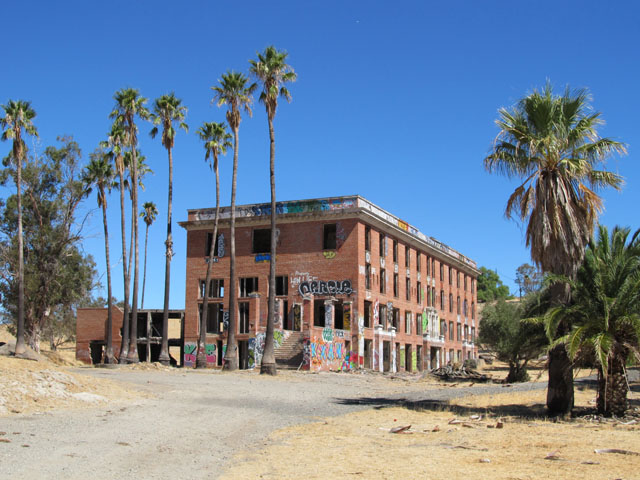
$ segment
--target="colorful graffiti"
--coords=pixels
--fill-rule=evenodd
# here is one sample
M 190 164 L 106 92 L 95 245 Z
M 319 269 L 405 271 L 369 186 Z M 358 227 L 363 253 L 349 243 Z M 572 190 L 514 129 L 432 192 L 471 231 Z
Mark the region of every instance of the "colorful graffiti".
M 325 342 L 332 342 L 334 337 L 334 330 L 331 328 L 324 328 L 322 332 L 322 337 Z
M 351 328 L 351 304 L 346 302 L 343 306 L 343 329 L 349 331 Z
M 217 357 L 216 352 L 217 346 L 214 344 L 206 344 L 205 347 L 205 352 L 206 360 L 207 364 L 216 365 L 217 363 Z
M 315 280 L 313 281 L 304 281 L 300 283 L 298 288 L 300 296 L 311 295 L 333 295 L 344 294 L 349 295 L 353 292 L 352 285 L 350 280 L 345 280 L 339 281 L 335 280 L 325 281 L 319 281 Z
M 308 357 L 309 361 L 305 363 L 305 368 L 317 371 L 322 370 L 342 371 L 350 369 L 349 353 L 346 349 L 345 344 L 341 341 L 325 341 L 324 338 L 313 337 L 308 341 Z
M 220 234 L 218 237 L 218 257 L 224 257 L 225 255 L 225 241 L 224 234 Z
M 265 263 L 269 262 L 271 257 L 269 253 L 266 253 L 262 254 L 256 254 L 255 257 L 255 263 Z M 277 261 L 277 256 L 276 259 Z
M 189 342 L 184 344 L 184 360 L 183 365 L 186 367 L 193 367 L 196 361 L 197 347 L 196 343 Z
M 323 255 L 326 259 L 334 259 L 336 256 L 336 252 L 334 251 L 325 251 L 324 250 Z
M 346 239 L 346 234 L 341 224 L 342 223 L 337 223 L 336 228 L 336 246 L 339 250 L 344 243 Z
M 413 372 L 417 371 L 417 353 L 416 351 L 412 351 L 411 354 L 411 368 Z
M 374 325 L 378 325 L 379 323 L 379 301 L 377 298 L 374 303 L 373 309 L 373 313 Z

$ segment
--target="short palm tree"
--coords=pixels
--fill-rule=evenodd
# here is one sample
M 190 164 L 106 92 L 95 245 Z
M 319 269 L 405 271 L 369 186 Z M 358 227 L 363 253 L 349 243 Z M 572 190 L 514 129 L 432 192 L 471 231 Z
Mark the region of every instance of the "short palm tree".
M 146 225 L 145 238 L 144 256 L 143 279 L 142 294 L 141 305 L 141 309 L 144 309 L 144 300 L 146 280 L 147 251 L 148 241 L 148 234 L 149 228 L 155 220 L 157 216 L 158 212 L 156 206 L 154 202 L 145 202 L 142 206 L 143 210 L 140 215 Z
M 610 236 L 606 226 L 599 226 L 597 239 L 591 241 L 586 251 L 584 261 L 572 286 L 572 305 L 552 309 L 547 315 L 547 324 L 553 327 L 561 321 L 568 321 L 573 325 L 570 333 L 559 341 L 565 341 L 569 347 L 569 354 L 573 358 L 586 351 L 594 354 L 598 370 L 598 385 L 597 407 L 600 414 L 623 416 L 627 407 L 627 385 L 625 367 L 628 359 L 633 355 L 640 360 L 640 229 L 629 239 L 630 232 L 628 228 L 615 227 Z
M 125 174 L 128 167 L 125 161 L 126 133 L 123 127 L 118 121 L 112 124 L 107 141 L 101 143 L 101 147 L 109 149 L 109 154 L 115 165 L 119 180 L 118 187 L 120 199 L 121 240 L 123 277 L 124 293 L 123 320 L 121 346 L 119 356 L 119 363 L 126 363 L 127 359 L 129 344 L 130 282 L 130 270 L 128 267 L 128 262 L 126 241 L 125 189 L 128 184 L 125 179 Z
M 200 320 L 200 329 L 198 350 L 196 362 L 196 368 L 207 368 L 205 351 L 206 337 L 206 332 L 208 317 L 208 300 L 210 293 L 211 273 L 218 228 L 220 203 L 219 186 L 219 178 L 218 159 L 220 154 L 225 155 L 227 151 L 232 145 L 230 141 L 232 137 L 227 131 L 225 123 L 205 122 L 198 131 L 199 138 L 204 142 L 205 154 L 205 161 L 209 161 L 214 172 L 215 176 L 215 190 L 216 204 L 212 240 L 209 252 L 209 259 L 206 272 L 204 295 Z
M 173 160 L 172 154 L 176 132 L 174 122 L 187 133 L 188 127 L 184 120 L 187 110 L 185 106 L 181 105 L 181 100 L 175 97 L 174 92 L 156 99 L 153 106 L 151 116 L 154 126 L 149 134 L 154 138 L 159 132 L 158 124 L 162 126 L 162 145 L 167 149 L 169 165 L 168 199 L 167 222 L 167 237 L 165 243 L 166 248 L 165 259 L 165 271 L 164 304 L 162 330 L 162 340 L 159 361 L 167 366 L 170 360 L 168 346 L 168 325 L 170 286 L 170 264 L 173 253 L 172 226 Z
M 262 91 L 259 98 L 260 102 L 265 105 L 268 121 L 270 145 L 270 177 L 271 199 L 271 223 L 269 287 L 267 324 L 265 346 L 261 364 L 261 373 L 276 375 L 276 369 L 273 332 L 274 328 L 275 294 L 276 264 L 276 203 L 275 180 L 275 140 L 273 122 L 276 113 L 278 102 L 278 98 L 282 97 L 290 103 L 291 95 L 285 84 L 296 80 L 297 76 L 292 67 L 286 63 L 288 53 L 284 51 L 279 51 L 273 46 L 268 46 L 263 53 L 257 53 L 258 60 L 250 60 L 250 72 L 262 86 Z
M 237 180 L 237 171 L 239 140 L 239 127 L 241 120 L 241 109 L 251 116 L 252 95 L 256 88 L 256 84 L 249 84 L 248 78 L 241 73 L 230 71 L 222 75 L 217 86 L 211 87 L 214 92 L 214 100 L 218 106 L 227 105 L 226 119 L 233 132 L 234 140 L 234 151 L 232 180 L 230 226 L 230 274 L 229 297 L 229 328 L 225 358 L 224 368 L 230 370 L 238 370 L 238 357 L 236 335 L 237 324 L 236 313 L 236 303 L 235 240 L 235 203 Z
M 115 104 L 114 108 L 110 115 L 124 130 L 126 135 L 126 144 L 132 156 L 131 167 L 132 217 L 133 228 L 132 230 L 134 247 L 133 245 L 134 268 L 132 306 L 130 329 L 130 341 L 127 359 L 130 363 L 139 363 L 139 358 L 137 348 L 137 324 L 138 302 L 139 262 L 138 207 L 138 182 L 137 135 L 138 131 L 135 121 L 136 117 L 145 120 L 149 118 L 149 111 L 145 106 L 147 99 L 141 96 L 137 89 L 128 88 L 117 91 L 114 96 Z
M 542 91 L 536 91 L 521 100 L 511 109 L 501 108 L 497 122 L 500 131 L 491 152 L 484 160 L 487 171 L 523 180 L 507 201 L 505 215 L 527 222 L 526 243 L 531 249 L 532 260 L 544 271 L 573 278 L 583 258 L 585 247 L 593 231 L 594 223 L 602 207 L 602 200 L 595 190 L 606 187 L 621 188 L 622 178 L 617 174 L 597 168 L 613 153 L 626 153 L 625 145 L 611 139 L 598 137 L 597 129 L 603 122 L 599 112 L 590 112 L 588 90 L 571 91 L 568 87 L 562 96 L 553 94 L 551 85 L 547 84 Z M 564 345 L 559 345 L 549 353 L 549 383 L 547 395 L 547 406 L 552 413 L 568 413 L 573 406 L 573 380 L 571 363 Z M 556 305 L 568 302 L 569 290 L 567 284 L 557 284 L 551 294 Z M 558 337 L 568 332 L 568 325 L 559 325 Z
M 17 324 L 15 356 L 21 356 L 27 351 L 24 340 L 25 327 L 24 313 L 24 244 L 22 210 L 22 170 L 23 164 L 26 160 L 26 145 L 23 137 L 27 135 L 38 136 L 37 129 L 33 123 L 36 113 L 29 102 L 20 100 L 16 101 L 10 100 L 7 104 L 2 106 L 4 114 L 0 119 L 0 125 L 3 131 L 0 138 L 4 141 L 12 139 L 12 150 L 9 158 L 16 166 L 17 211 L 18 235 L 18 291 Z
M 107 341 L 104 359 L 104 363 L 110 364 L 115 363 L 115 359 L 113 347 L 112 287 L 111 276 L 108 227 L 107 220 L 107 193 L 110 192 L 114 184 L 115 173 L 108 154 L 99 151 L 91 155 L 91 160 L 83 174 L 83 181 L 87 189 L 88 194 L 94 186 L 97 190 L 97 202 L 99 207 L 101 207 L 103 216 L 103 225 L 105 241 L 105 254 L 107 274 Z

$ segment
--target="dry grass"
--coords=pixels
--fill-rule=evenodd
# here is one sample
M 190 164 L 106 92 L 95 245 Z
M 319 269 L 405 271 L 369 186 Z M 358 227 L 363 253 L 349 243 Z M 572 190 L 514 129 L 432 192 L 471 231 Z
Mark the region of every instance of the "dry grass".
M 615 454 L 595 454 L 594 449 L 617 448 L 640 452 L 640 425 L 591 424 L 585 421 L 558 422 L 520 417 L 498 417 L 510 412 L 513 405 L 525 406 L 533 416 L 544 406 L 545 390 L 523 393 L 471 396 L 452 402 L 450 411 L 418 411 L 395 407 L 364 411 L 280 430 L 272 434 L 261 450 L 240 454 L 222 478 L 234 479 L 353 478 L 448 478 L 537 479 L 638 478 L 639 457 Z M 587 407 L 596 395 L 590 390 L 576 390 L 576 405 Z M 411 434 L 391 434 L 388 429 L 411 424 Z M 490 413 L 478 419 L 470 414 L 483 410 Z M 487 428 L 495 425 L 500 418 L 504 428 Z M 449 424 L 454 417 L 466 423 Z M 556 460 L 544 459 L 552 453 Z

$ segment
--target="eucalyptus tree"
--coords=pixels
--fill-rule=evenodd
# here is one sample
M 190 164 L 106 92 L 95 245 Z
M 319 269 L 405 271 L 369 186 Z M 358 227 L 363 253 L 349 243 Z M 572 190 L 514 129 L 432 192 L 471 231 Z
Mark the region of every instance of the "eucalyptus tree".
M 15 355 L 23 355 L 26 351 L 24 336 L 25 331 L 24 310 L 24 248 L 22 206 L 22 170 L 23 164 L 26 160 L 26 145 L 23 138 L 25 135 L 38 136 L 37 129 L 33 123 L 36 113 L 29 102 L 21 100 L 9 100 L 7 104 L 2 106 L 4 114 L 0 119 L 0 125 L 3 131 L 0 138 L 4 141 L 12 139 L 12 150 L 8 157 L 10 161 L 16 164 L 16 175 L 15 180 L 17 192 L 17 213 L 18 219 L 17 223 L 18 249 L 18 292 L 17 325 Z
M 110 364 L 115 363 L 115 358 L 113 348 L 113 326 L 112 305 L 113 301 L 112 292 L 111 271 L 108 228 L 107 217 L 107 194 L 113 188 L 115 173 L 108 154 L 102 151 L 98 151 L 91 155 L 91 159 L 83 174 L 83 181 L 89 193 L 93 188 L 97 188 L 97 205 L 102 209 L 105 244 L 105 251 L 107 282 L 107 330 L 106 349 L 104 357 L 104 363 Z
M 175 97 L 174 92 L 155 99 L 151 115 L 154 126 L 149 134 L 154 138 L 159 132 L 158 124 L 162 126 L 162 133 L 161 140 L 168 153 L 169 169 L 167 223 L 167 237 L 165 243 L 166 248 L 165 259 L 165 271 L 164 304 L 162 330 L 162 341 L 159 361 L 167 366 L 170 361 L 168 345 L 168 323 L 170 287 L 170 264 L 173 254 L 172 226 L 173 160 L 172 155 L 176 131 L 174 123 L 188 132 L 188 126 L 184 121 L 187 108 L 181 104 L 181 100 Z
M 122 257 L 121 257 L 123 274 L 124 296 L 122 335 L 121 347 L 119 357 L 119 363 L 126 363 L 128 353 L 129 345 L 130 281 L 130 270 L 128 267 L 128 262 L 126 242 L 126 223 L 125 200 L 125 193 L 128 183 L 125 179 L 125 174 L 127 170 L 127 166 L 125 161 L 126 133 L 121 123 L 117 121 L 112 124 L 107 142 L 102 142 L 101 146 L 104 148 L 109 148 L 109 154 L 114 162 L 119 180 L 118 187 L 120 198 L 121 242 Z
M 225 105 L 227 106 L 226 119 L 233 132 L 234 142 L 233 148 L 234 152 L 233 161 L 230 215 L 230 274 L 229 297 L 229 327 L 225 357 L 224 368 L 230 370 L 238 370 L 238 358 L 236 334 L 237 324 L 236 306 L 237 302 L 236 294 L 235 245 L 235 207 L 237 180 L 237 172 L 239 141 L 239 126 L 241 122 L 241 110 L 244 110 L 251 117 L 252 113 L 251 106 L 253 101 L 252 96 L 257 87 L 256 84 L 249 84 L 249 79 L 240 72 L 228 71 L 219 78 L 219 85 L 211 87 L 214 92 L 214 100 L 219 107 Z
M 137 324 L 138 302 L 139 264 L 138 217 L 138 179 L 137 138 L 138 129 L 135 121 L 136 117 L 146 121 L 149 117 L 149 111 L 145 106 L 147 99 L 140 96 L 139 90 L 128 88 L 117 91 L 114 96 L 115 102 L 114 108 L 110 115 L 124 129 L 126 136 L 126 144 L 132 156 L 131 167 L 132 217 L 133 227 L 132 231 L 134 244 L 133 249 L 134 266 L 132 308 L 130 327 L 129 350 L 127 356 L 127 360 L 132 363 L 139 363 L 137 348 Z
M 596 129 L 603 124 L 600 113 L 590 110 L 590 95 L 586 89 L 574 90 L 566 89 L 563 95 L 554 94 L 548 83 L 542 91 L 536 90 L 509 109 L 501 108 L 496 122 L 500 130 L 489 155 L 483 160 L 489 172 L 517 178 L 522 181 L 508 199 L 505 215 L 527 223 L 526 245 L 531 248 L 531 259 L 544 271 L 573 278 L 583 258 L 585 247 L 593 231 L 595 221 L 602 208 L 602 199 L 595 191 L 605 187 L 620 188 L 623 182 L 621 176 L 600 168 L 610 154 L 627 152 L 624 145 L 609 138 L 600 138 Z M 549 382 L 547 396 L 547 408 L 553 413 L 567 414 L 573 408 L 573 379 L 571 363 L 565 345 L 559 344 L 549 352 Z M 570 296 L 569 284 L 559 283 L 552 287 L 553 303 L 557 305 L 568 303 Z M 569 324 L 558 324 L 557 337 L 568 333 Z
M 548 327 L 552 332 L 560 321 L 569 321 L 573 328 L 566 337 L 559 340 L 568 343 L 570 357 L 574 359 L 586 352 L 594 356 L 598 371 L 597 408 L 600 414 L 623 416 L 628 406 L 627 401 L 628 386 L 625 367 L 630 360 L 640 361 L 640 229 L 630 238 L 630 229 L 615 227 L 610 233 L 604 225 L 598 228 L 598 237 L 590 242 L 586 251 L 584 261 L 577 274 L 576 280 L 572 284 L 572 301 L 570 305 L 557 307 L 549 312 L 546 317 Z
M 218 228 L 220 204 L 219 186 L 220 188 L 218 163 L 219 155 L 225 155 L 227 151 L 232 145 L 230 141 L 232 137 L 227 131 L 225 123 L 205 122 L 199 129 L 197 133 L 204 143 L 205 153 L 205 161 L 209 163 L 215 175 L 215 194 L 216 202 L 212 240 L 209 250 L 203 298 L 202 311 L 200 318 L 200 328 L 198 350 L 196 362 L 196 368 L 206 368 L 206 362 L 205 345 L 206 343 L 206 333 L 208 318 L 208 299 L 210 295 L 211 272 L 215 250 Z
M 296 80 L 297 76 L 292 67 L 286 63 L 288 53 L 284 51 L 279 51 L 273 46 L 268 46 L 263 53 L 257 53 L 257 60 L 250 60 L 250 72 L 263 87 L 258 100 L 265 105 L 268 122 L 270 146 L 270 159 L 269 170 L 270 174 L 271 208 L 270 257 L 270 263 L 267 325 L 264 352 L 261 364 L 261 374 L 268 374 L 275 375 L 277 371 L 275 359 L 274 344 L 275 283 L 276 279 L 276 202 L 275 179 L 275 138 L 273 122 L 278 104 L 278 98 L 283 98 L 289 102 L 291 101 L 291 95 L 285 84 Z
M 143 210 L 140 214 L 140 216 L 146 224 L 145 236 L 144 259 L 143 276 L 142 295 L 141 304 L 141 308 L 144 309 L 144 302 L 146 279 L 147 253 L 148 240 L 148 236 L 149 228 L 155 220 L 158 213 L 157 208 L 154 202 L 145 202 L 142 206 Z

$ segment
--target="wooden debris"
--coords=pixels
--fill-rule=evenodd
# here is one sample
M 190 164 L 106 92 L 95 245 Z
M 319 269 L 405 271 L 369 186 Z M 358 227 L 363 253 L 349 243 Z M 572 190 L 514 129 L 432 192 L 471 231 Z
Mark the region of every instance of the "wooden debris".
M 403 426 L 391 428 L 388 432 L 396 434 L 401 433 L 412 433 L 407 431 L 411 428 L 411 425 L 406 425 L 408 426 Z
M 4 438 L 0 438 L 0 443 L 10 443 L 12 442 L 8 439 Z
M 458 381 L 463 380 L 471 380 L 475 382 L 486 382 L 490 380 L 490 377 L 475 370 L 462 366 L 458 368 L 454 368 L 451 364 L 446 366 L 431 370 L 431 374 L 443 380 L 454 380 Z
M 498 421 L 495 426 L 496 429 L 501 429 L 505 426 L 504 425 L 502 421 Z
M 610 449 L 596 449 L 593 451 L 597 454 L 610 453 L 628 455 L 640 456 L 640 453 L 632 451 L 620 449 L 612 448 Z
M 580 463 L 586 465 L 598 465 L 601 463 L 594 461 L 584 461 Z

